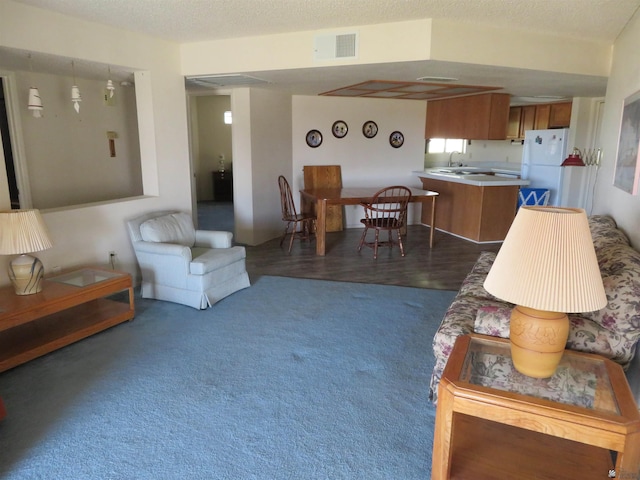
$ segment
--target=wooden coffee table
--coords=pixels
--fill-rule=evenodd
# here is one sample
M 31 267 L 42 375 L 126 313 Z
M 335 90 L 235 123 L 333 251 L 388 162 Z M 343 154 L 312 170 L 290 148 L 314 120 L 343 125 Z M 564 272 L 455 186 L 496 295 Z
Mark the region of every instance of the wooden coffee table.
M 640 479 L 640 415 L 622 369 L 618 364 L 597 355 L 566 351 L 556 373 L 549 379 L 536 379 L 524 376 L 515 370 L 511 360 L 508 340 L 474 334 L 459 337 L 450 356 L 439 386 L 432 464 L 432 479 L 503 479 L 507 478 L 530 479 Z
M 15 294 L 13 287 L 0 288 L 0 372 L 4 371 L 128 320 L 134 317 L 134 297 L 131 276 L 127 273 L 95 267 L 87 267 L 44 279 L 42 292 L 36 294 L 21 296 Z M 107 298 L 121 291 L 128 293 L 128 301 L 119 301 Z

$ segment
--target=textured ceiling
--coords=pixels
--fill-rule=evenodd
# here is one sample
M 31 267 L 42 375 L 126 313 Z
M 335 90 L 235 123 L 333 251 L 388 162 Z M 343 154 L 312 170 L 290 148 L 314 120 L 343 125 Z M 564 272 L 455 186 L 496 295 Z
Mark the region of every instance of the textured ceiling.
M 640 4 L 640 0 L 92 0 L 16 0 L 22 3 L 179 42 L 186 42 L 311 30 L 316 30 L 430 18 L 454 18 L 459 21 L 505 26 L 557 33 L 563 31 L 566 35 L 613 41 Z

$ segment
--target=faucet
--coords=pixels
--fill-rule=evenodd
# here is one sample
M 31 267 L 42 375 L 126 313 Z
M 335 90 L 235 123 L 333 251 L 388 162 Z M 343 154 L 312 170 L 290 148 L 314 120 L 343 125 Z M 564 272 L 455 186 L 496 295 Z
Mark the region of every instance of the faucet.
M 453 165 L 452 160 L 452 156 L 455 154 L 461 154 L 461 152 L 457 151 L 452 151 L 449 156 L 448 167 L 452 167 Z

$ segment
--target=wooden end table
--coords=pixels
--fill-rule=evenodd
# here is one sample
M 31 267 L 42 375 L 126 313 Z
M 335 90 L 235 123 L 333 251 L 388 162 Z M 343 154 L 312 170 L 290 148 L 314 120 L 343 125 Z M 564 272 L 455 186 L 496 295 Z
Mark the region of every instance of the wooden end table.
M 548 379 L 535 379 L 521 374 L 513 368 L 508 340 L 474 334 L 458 337 L 439 385 L 432 464 L 432 479 L 503 479 L 507 478 L 530 479 L 640 479 L 640 414 L 622 369 L 618 364 L 600 356 L 567 350 L 554 376 Z
M 0 288 L 0 372 L 4 371 L 128 320 L 134 317 L 134 297 L 131 276 L 127 273 L 95 267 L 86 267 L 56 276 L 45 278 L 42 291 L 36 294 L 21 296 L 15 294 L 13 287 Z M 128 292 L 128 302 L 117 301 L 106 297 L 124 291 Z

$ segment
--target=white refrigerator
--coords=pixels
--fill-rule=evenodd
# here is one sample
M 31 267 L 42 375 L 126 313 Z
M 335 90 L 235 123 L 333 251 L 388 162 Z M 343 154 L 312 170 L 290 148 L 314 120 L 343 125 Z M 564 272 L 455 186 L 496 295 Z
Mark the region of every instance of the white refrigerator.
M 548 205 L 581 208 L 586 209 L 587 197 L 587 183 L 586 167 L 565 167 L 561 166 L 568 153 L 568 141 L 569 129 L 533 130 L 525 131 L 521 177 L 530 181 L 529 188 L 549 188 L 550 194 Z

